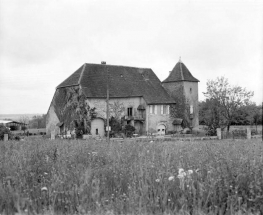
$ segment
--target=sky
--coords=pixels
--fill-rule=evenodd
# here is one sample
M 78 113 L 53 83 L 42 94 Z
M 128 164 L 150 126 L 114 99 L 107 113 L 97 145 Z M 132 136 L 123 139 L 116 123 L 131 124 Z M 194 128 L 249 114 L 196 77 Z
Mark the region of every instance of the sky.
M 254 93 L 253 101 L 260 105 L 263 100 L 263 2 L 258 0 L 218 1 L 197 0 L 171 1 L 162 0 L 158 1 L 134 0 L 130 1 L 72 0 L 0 0 L 0 114 L 25 114 L 36 113 L 43 114 L 47 112 L 56 88 L 59 84 L 85 63 L 100 63 L 104 61 L 112 65 L 121 65 L 147 68 L 151 68 L 162 82 L 165 79 L 178 61 L 180 57 L 195 78 L 200 79 L 199 86 L 199 100 L 205 100 L 203 94 L 206 90 L 206 84 L 208 80 L 214 80 L 218 77 L 225 76 L 231 85 L 241 86 Z

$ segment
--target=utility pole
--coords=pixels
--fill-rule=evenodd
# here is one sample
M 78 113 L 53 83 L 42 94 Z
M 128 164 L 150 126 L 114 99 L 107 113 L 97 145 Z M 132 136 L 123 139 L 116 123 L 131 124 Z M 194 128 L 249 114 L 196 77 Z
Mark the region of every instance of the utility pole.
M 110 143 L 109 134 L 110 131 L 109 126 L 109 72 L 107 67 L 106 65 L 107 79 L 107 101 L 106 99 L 107 106 L 107 141 L 108 145 Z

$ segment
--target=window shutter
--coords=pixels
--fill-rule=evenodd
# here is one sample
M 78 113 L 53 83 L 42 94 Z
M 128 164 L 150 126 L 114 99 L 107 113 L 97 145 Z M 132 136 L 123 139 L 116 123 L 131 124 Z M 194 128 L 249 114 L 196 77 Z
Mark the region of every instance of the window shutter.
M 161 114 L 164 114 L 164 105 L 161 105 Z
M 150 107 L 150 114 L 154 113 L 153 112 L 153 106 L 152 105 L 148 106 Z
M 157 105 L 154 105 L 154 113 L 157 114 Z

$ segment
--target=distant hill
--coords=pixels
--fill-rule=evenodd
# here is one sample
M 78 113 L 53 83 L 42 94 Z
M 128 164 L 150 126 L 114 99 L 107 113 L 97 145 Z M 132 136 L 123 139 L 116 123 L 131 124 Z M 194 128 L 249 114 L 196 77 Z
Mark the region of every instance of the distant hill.
M 35 115 L 40 116 L 44 114 L 0 114 L 0 119 L 10 119 L 16 121 L 18 121 L 22 116 L 26 116 L 30 119 L 32 119 L 34 115 L 35 116 L 37 116 Z

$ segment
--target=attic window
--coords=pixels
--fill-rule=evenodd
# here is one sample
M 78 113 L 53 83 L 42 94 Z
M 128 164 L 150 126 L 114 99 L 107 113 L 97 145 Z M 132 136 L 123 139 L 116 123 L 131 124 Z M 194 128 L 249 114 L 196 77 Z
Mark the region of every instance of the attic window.
M 149 80 L 149 72 L 148 71 L 144 71 L 143 74 L 142 74 L 145 80 Z

